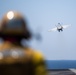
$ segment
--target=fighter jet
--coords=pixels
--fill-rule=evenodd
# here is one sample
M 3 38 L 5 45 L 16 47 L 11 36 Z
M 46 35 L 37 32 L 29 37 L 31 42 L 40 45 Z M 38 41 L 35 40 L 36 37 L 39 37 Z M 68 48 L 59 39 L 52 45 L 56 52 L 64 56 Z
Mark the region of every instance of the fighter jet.
M 47 30 L 50 32 L 54 31 L 58 31 L 59 32 L 64 30 L 62 29 L 65 29 L 71 26 L 71 24 L 69 25 L 61 25 L 59 22 L 58 25 L 54 25 L 57 27 Z

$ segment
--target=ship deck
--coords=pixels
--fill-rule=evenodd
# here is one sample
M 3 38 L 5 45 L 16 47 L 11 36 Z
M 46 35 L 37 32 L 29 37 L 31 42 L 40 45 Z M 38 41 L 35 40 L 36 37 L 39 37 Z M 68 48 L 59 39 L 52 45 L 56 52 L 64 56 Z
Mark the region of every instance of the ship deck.
M 55 69 L 53 70 L 48 70 L 48 75 L 76 75 L 76 69 Z

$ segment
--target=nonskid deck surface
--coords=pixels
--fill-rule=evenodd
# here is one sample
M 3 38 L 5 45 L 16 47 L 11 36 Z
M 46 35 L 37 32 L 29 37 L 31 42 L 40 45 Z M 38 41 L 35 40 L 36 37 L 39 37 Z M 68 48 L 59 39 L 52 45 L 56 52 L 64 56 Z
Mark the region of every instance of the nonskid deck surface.
M 48 75 L 76 75 L 76 69 L 51 69 L 53 70 L 48 70 Z

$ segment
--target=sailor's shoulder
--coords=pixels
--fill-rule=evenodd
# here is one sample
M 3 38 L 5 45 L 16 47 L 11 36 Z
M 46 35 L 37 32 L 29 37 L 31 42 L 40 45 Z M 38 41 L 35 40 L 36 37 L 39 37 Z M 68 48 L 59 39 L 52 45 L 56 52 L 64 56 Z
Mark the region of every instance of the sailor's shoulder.
M 12 44 L 11 46 L 11 43 L 7 42 L 2 42 L 4 43 L 0 43 L 0 51 L 3 50 L 10 48 L 11 48 Z
M 38 59 L 43 58 L 43 56 L 42 52 L 39 51 L 39 50 L 31 48 L 27 48 L 27 50 L 25 51 L 27 51 L 31 54 L 32 54 L 34 58 Z
M 42 52 L 41 52 L 38 50 L 33 50 L 33 60 L 36 62 L 40 62 L 38 61 L 44 60 L 44 56 L 43 56 Z
M 39 51 L 39 50 L 31 48 L 27 48 L 29 52 L 33 53 L 34 56 L 42 57 L 43 56 L 42 52 Z

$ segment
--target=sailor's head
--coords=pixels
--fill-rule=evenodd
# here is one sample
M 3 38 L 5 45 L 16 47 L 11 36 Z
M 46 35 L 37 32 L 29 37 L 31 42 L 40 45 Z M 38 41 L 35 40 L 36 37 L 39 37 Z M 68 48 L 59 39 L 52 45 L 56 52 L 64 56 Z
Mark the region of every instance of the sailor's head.
M 1 37 L 5 40 L 15 41 L 19 41 L 23 38 L 25 38 L 27 40 L 31 38 L 31 34 L 27 26 L 26 18 L 25 20 L 22 15 L 18 12 L 12 11 L 10 11 L 6 13 L 3 18 L 1 22 L 0 29 L 0 37 Z

